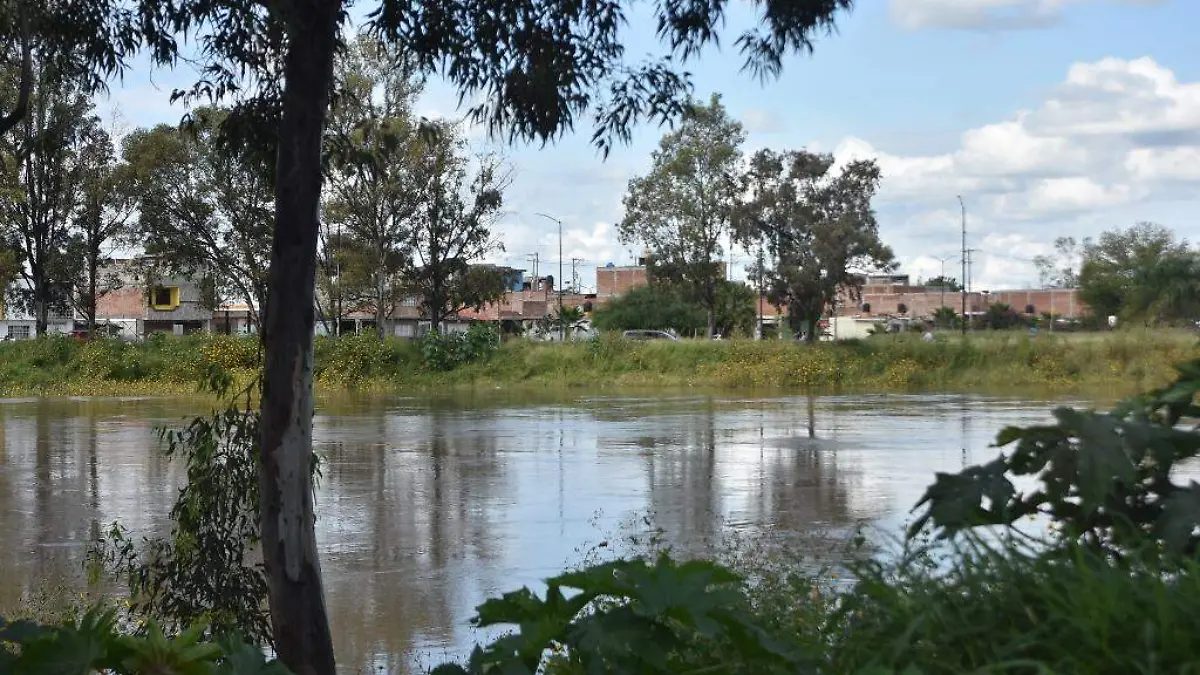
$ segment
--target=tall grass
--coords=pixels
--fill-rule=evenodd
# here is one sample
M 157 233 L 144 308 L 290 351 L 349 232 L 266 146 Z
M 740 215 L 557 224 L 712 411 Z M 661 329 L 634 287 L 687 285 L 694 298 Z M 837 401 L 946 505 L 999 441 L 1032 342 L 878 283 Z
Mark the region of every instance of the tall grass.
M 779 341 L 720 341 L 630 342 L 614 336 L 567 344 L 510 341 L 489 358 L 444 372 L 426 364 L 419 343 L 396 339 L 382 340 L 369 335 L 316 339 L 315 374 L 319 389 L 405 390 L 471 386 L 606 387 L 697 387 L 771 390 L 864 391 L 977 391 L 993 393 L 1039 392 L 1116 397 L 1160 385 L 1172 377 L 1171 365 L 1200 354 L 1193 333 L 1144 330 L 1087 335 L 1029 335 L 1022 333 L 976 333 L 965 339 L 953 335 L 929 343 L 914 335 L 881 335 L 862 340 L 808 345 Z M 206 369 L 216 364 L 248 380 L 259 362 L 260 350 L 257 339 L 220 336 L 158 337 L 135 345 L 103 340 L 87 344 L 63 338 L 0 343 L 0 393 L 7 395 L 57 395 L 189 393 Z
M 1169 575 L 1114 565 L 1094 553 L 1073 547 L 1065 557 L 1041 555 L 1031 548 L 1010 541 L 986 544 L 978 539 L 964 539 L 952 551 L 911 548 L 899 559 L 868 558 L 849 563 L 851 578 L 841 583 L 808 573 L 785 557 L 744 558 L 736 568 L 750 579 L 746 592 L 755 617 L 777 638 L 816 658 L 816 672 L 836 674 L 955 675 L 962 673 L 1104 674 L 1200 672 L 1200 645 L 1192 636 L 1200 616 L 1200 563 L 1187 561 Z
M 1114 333 L 1091 337 L 989 333 L 927 342 L 910 335 L 885 335 L 857 341 L 805 345 L 776 341 L 733 341 L 631 342 L 608 337 L 585 343 L 565 344 L 510 343 L 489 362 L 476 364 L 445 376 L 443 382 L 529 383 L 565 386 L 671 386 L 755 389 L 861 390 L 882 391 L 949 390 L 1004 392 L 1032 391 L 1120 396 L 1162 384 L 1173 376 L 1172 364 L 1200 354 L 1196 338 L 1189 333 L 1144 331 Z

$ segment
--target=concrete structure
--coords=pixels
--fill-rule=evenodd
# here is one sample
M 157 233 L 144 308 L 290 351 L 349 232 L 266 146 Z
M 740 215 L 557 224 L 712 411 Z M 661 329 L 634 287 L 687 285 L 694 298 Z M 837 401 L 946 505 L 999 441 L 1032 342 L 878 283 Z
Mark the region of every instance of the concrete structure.
M 0 319 L 0 340 L 9 340 L 30 339 L 36 336 L 36 320 L 21 314 Z M 75 321 L 73 317 L 61 315 L 53 315 L 48 317 L 47 334 L 71 334 L 75 329 Z
M 155 271 L 155 264 L 152 258 L 116 260 L 104 272 L 105 276 L 117 280 L 117 286 L 104 293 L 97 301 L 97 321 L 119 328 L 119 336 L 128 339 L 143 338 L 155 332 L 165 332 L 179 335 L 210 331 L 214 312 L 203 306 L 200 288 L 194 281 L 185 277 L 160 276 Z
M 603 302 L 622 295 L 634 289 L 648 284 L 647 268 L 643 265 L 617 267 L 610 263 L 604 267 L 596 268 L 596 298 Z
M 10 312 L 8 307 L 0 300 L 0 340 L 9 340 L 28 339 L 36 337 L 36 320 L 32 315 L 24 312 Z M 76 328 L 75 318 L 71 315 L 50 312 L 47 318 L 47 334 L 71 334 Z
M 907 283 L 901 274 L 896 279 L 904 283 L 874 283 L 870 280 L 863 286 L 860 298 L 852 298 L 848 293 L 839 298 L 836 309 L 837 316 L 906 316 L 914 318 L 931 317 L 942 306 L 950 307 L 960 316 L 962 312 L 962 293 L 936 287 L 914 286 Z M 967 293 L 967 314 L 974 315 L 986 312 L 988 306 L 997 303 L 1006 304 L 1020 314 L 1030 313 L 1037 316 L 1048 314 L 1063 318 L 1076 319 L 1088 313 L 1088 309 L 1079 296 L 1079 289 L 1010 289 L 991 291 L 984 290 Z

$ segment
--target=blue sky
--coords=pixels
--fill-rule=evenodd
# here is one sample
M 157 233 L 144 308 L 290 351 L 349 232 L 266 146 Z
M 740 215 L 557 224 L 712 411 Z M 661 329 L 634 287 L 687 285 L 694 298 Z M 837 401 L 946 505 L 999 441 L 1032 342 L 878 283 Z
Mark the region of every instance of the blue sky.
M 1093 236 L 1106 229 L 1151 219 L 1194 241 L 1200 238 L 1200 46 L 1191 34 L 1200 23 L 1200 1 L 1186 0 L 859 0 L 856 10 L 840 18 L 838 34 L 819 40 L 814 55 L 790 58 L 780 79 L 763 84 L 740 72 L 741 61 L 732 50 L 711 50 L 692 65 L 698 97 L 717 91 L 749 132 L 745 150 L 803 148 L 835 153 L 839 159 L 874 157 L 880 162 L 885 181 L 876 203 L 883 238 L 894 248 L 902 270 L 917 278 L 939 274 L 938 257 L 956 257 L 946 265 L 958 277 L 959 193 L 968 209 L 968 245 L 975 250 L 972 277 L 976 288 L 1024 287 L 1037 282 L 1030 257 L 1049 252 L 1055 236 Z M 622 218 L 621 197 L 630 178 L 645 171 L 662 129 L 646 125 L 604 162 L 590 145 L 587 127 L 548 148 L 500 146 L 516 172 L 500 234 L 506 248 L 496 259 L 520 265 L 535 251 L 554 272 L 558 257 L 557 227 L 534 213 L 550 213 L 566 223 L 563 258 L 584 258 L 580 273 L 584 286 L 592 284 L 595 265 L 630 262 L 633 253 L 617 243 L 614 223 Z M 183 111 L 167 104 L 170 88 L 188 80 L 189 73 L 133 71 L 100 108 L 108 114 L 115 105 L 125 126 L 177 121 Z M 456 116 L 454 92 L 435 81 L 420 102 L 421 114 Z M 749 2 L 731 3 L 729 32 L 753 19 Z M 631 54 L 654 49 L 649 31 L 631 31 Z M 733 251 L 735 276 L 742 276 L 748 255 Z

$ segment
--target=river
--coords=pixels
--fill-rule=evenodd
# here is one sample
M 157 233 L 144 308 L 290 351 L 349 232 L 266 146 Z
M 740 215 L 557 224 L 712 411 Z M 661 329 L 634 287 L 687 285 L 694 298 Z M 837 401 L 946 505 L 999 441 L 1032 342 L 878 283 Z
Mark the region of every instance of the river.
M 936 473 L 994 457 L 990 444 L 1001 427 L 1046 420 L 1052 403 L 958 395 L 778 397 L 683 392 L 649 395 L 491 393 L 450 397 L 339 397 L 321 402 L 315 422 L 314 441 L 325 462 L 318 494 L 318 535 L 339 661 L 344 672 L 400 672 L 464 653 L 478 636 L 467 626 L 474 607 L 487 596 L 535 582 L 581 560 L 588 549 L 626 533 L 623 525 L 646 516 L 676 549 L 701 553 L 724 532 L 846 532 L 865 522 L 876 532 L 900 532 L 915 502 Z M 161 456 L 155 430 L 204 410 L 194 399 L 14 399 L 0 402 L 0 606 L 9 606 L 49 580 L 78 580 L 87 537 L 114 520 L 138 535 L 163 534 L 181 470 Z

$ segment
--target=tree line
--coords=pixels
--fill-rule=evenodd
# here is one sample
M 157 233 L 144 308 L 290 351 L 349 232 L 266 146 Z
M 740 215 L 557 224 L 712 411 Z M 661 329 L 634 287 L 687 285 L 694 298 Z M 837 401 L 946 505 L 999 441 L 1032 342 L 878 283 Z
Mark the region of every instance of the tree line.
M 1200 319 L 1200 251 L 1165 226 L 1148 222 L 1139 222 L 1130 227 L 1111 229 L 1094 238 L 1086 238 L 1080 241 L 1066 236 L 1055 241 L 1055 254 L 1038 257 L 1035 261 L 1043 285 L 1049 287 L 1078 287 L 1082 298 L 1097 319 L 1115 315 L 1121 322 L 1149 325 L 1192 325 Z
M 252 323 L 259 326 L 267 301 L 274 212 L 274 166 L 269 156 L 221 135 L 232 110 L 210 105 L 192 110 L 181 123 L 122 131 L 104 128 L 90 92 L 70 73 L 33 58 L 33 78 L 22 123 L 0 138 L 4 185 L 0 197 L 0 270 L 8 304 L 34 316 L 38 335 L 46 333 L 49 315 L 74 311 L 85 318 L 90 335 L 96 330 L 98 302 L 136 276 L 147 287 L 157 279 L 182 276 L 195 280 L 201 291 L 201 306 L 211 311 L 229 300 L 246 305 Z M 510 177 L 501 156 L 471 154 L 461 129 L 450 121 L 419 119 L 412 109 L 424 83 L 403 55 L 377 40 L 363 37 L 350 44 L 335 74 L 341 88 L 325 134 L 325 186 L 322 192 L 317 313 L 329 333 L 335 333 L 343 316 L 369 307 L 379 328 L 410 297 L 437 328 L 452 313 L 484 304 L 504 293 L 504 270 L 472 264 L 503 247 L 492 232 Z M 18 98 L 15 73 L 9 72 L 0 101 Z M 133 270 L 116 270 L 115 257 L 142 254 Z
M 853 161 L 837 167 L 832 155 L 799 150 L 759 150 L 747 159 L 741 148 L 746 136 L 741 124 L 730 117 L 717 94 L 706 103 L 691 100 L 684 110 L 680 126 L 662 137 L 647 174 L 631 180 L 624 201 L 626 214 L 618 229 L 623 243 L 644 245 L 648 252 L 648 273 L 652 284 L 671 288 L 670 292 L 697 304 L 705 313 L 705 335 L 717 333 L 720 311 L 729 294 L 723 257 L 726 245 L 739 245 L 758 254 L 748 277 L 774 306 L 787 307 L 792 329 L 816 340 L 815 322 L 828 313 L 841 292 L 856 298 L 862 289 L 862 274 L 895 268 L 893 251 L 881 241 L 872 201 L 880 183 L 880 167 L 872 160 Z

